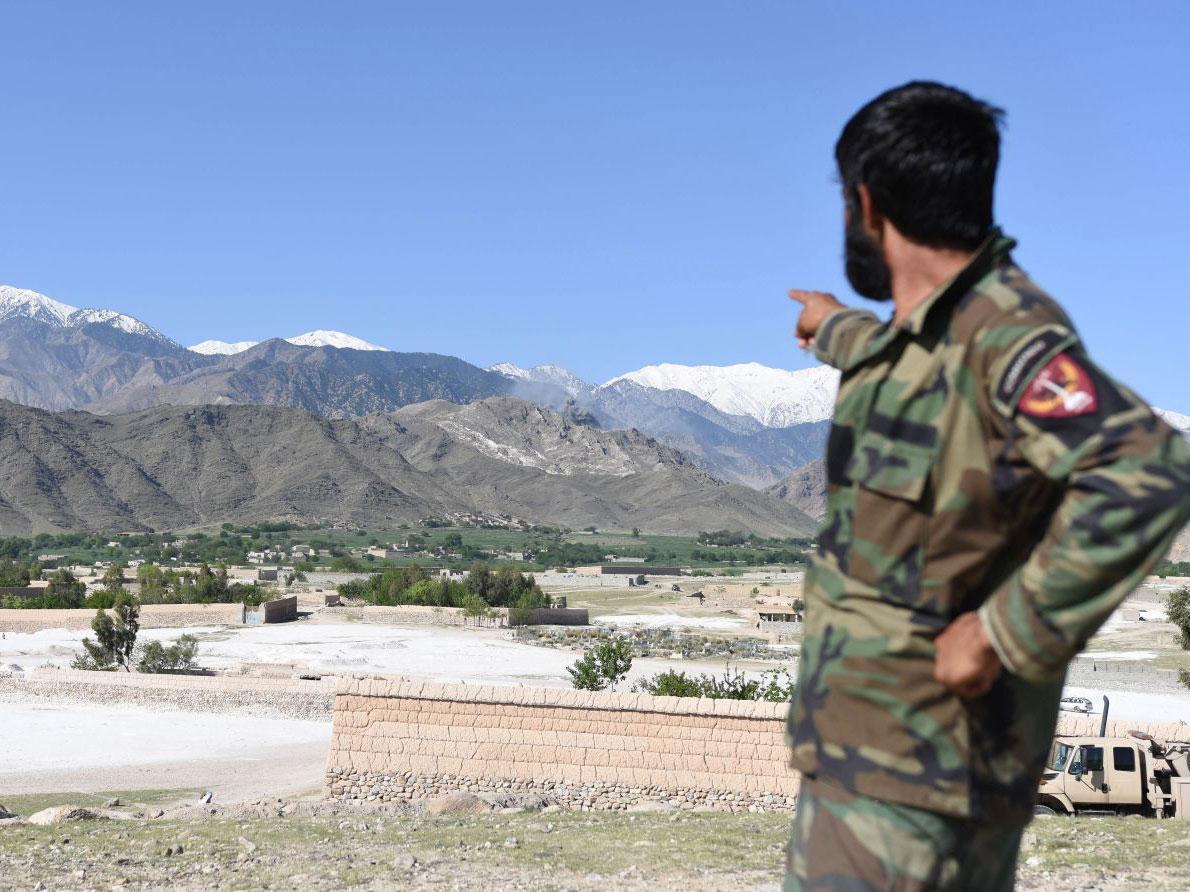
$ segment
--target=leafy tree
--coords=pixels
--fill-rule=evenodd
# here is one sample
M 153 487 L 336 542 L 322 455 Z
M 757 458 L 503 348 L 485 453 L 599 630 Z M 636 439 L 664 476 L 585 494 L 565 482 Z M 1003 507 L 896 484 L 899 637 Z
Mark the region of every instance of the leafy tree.
M 174 644 L 167 646 L 158 641 L 151 641 L 145 644 L 135 670 L 142 673 L 173 673 L 194 670 L 197 666 L 195 659 L 198 649 L 198 641 L 193 635 L 184 634 Z
M 0 586 L 21 587 L 29 585 L 31 578 L 30 567 L 24 563 L 17 563 L 10 557 L 5 556 L 0 562 Z
M 624 679 L 632 666 L 631 646 L 627 638 L 613 637 L 602 641 L 589 650 L 567 670 L 572 680 L 572 685 L 577 689 L 598 691 L 613 687 Z
M 101 579 L 102 587 L 111 591 L 118 590 L 123 590 L 124 582 L 124 575 L 125 566 L 121 563 L 117 562 L 113 562 L 105 571 Z
M 139 628 L 139 608 L 136 601 L 125 592 L 121 592 L 110 612 L 99 609 L 91 624 L 97 640 L 93 642 L 89 636 L 81 641 L 87 654 L 79 656 L 73 663 L 75 668 L 109 671 L 116 669 L 131 671 L 131 661 Z
M 1182 648 L 1190 650 L 1190 587 L 1182 587 L 1169 594 L 1167 598 L 1167 607 L 1166 611 L 1170 622 L 1178 628 Z
M 461 605 L 465 616 L 470 617 L 479 617 L 489 615 L 490 609 L 488 604 L 478 595 L 472 592 L 467 592 L 463 598 Z
M 633 527 L 631 531 L 631 536 L 634 538 L 640 538 L 641 532 L 639 528 Z
M 85 597 L 85 585 L 74 577 L 68 570 L 62 569 L 52 575 L 44 596 L 42 600 L 45 607 L 58 608 L 79 608 L 83 606 Z
M 364 571 L 364 565 L 354 558 L 348 555 L 344 555 L 335 558 L 330 567 L 331 570 L 337 572 L 357 573 Z

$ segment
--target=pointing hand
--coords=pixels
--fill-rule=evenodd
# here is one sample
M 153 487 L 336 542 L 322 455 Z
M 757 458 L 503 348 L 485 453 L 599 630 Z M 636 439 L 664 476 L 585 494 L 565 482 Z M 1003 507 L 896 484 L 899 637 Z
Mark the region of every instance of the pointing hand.
M 845 307 L 833 295 L 823 292 L 799 290 L 788 291 L 789 297 L 803 306 L 797 324 L 796 335 L 800 347 L 806 348 L 810 346 L 818 330 L 827 317 Z

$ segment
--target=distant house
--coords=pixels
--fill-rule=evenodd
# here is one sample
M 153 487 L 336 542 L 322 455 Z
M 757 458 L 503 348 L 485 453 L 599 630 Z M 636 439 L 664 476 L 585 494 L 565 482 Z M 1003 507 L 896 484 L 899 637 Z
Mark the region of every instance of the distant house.
M 263 568 L 263 567 L 257 570 L 257 581 L 262 582 L 274 582 L 278 581 L 278 571 L 274 568 Z
M 639 575 L 652 576 L 682 576 L 682 569 L 675 567 L 666 567 L 637 564 L 617 563 L 612 565 L 605 564 L 599 566 L 599 575 L 629 575 L 634 577 Z
M 296 558 L 307 558 L 314 553 L 314 549 L 307 545 L 303 545 L 299 544 L 292 547 L 290 553 Z
M 256 564 L 273 563 L 284 560 L 285 556 L 283 552 L 271 550 L 264 550 L 260 551 L 249 551 L 246 556 L 249 563 Z
M 402 552 L 400 549 L 393 547 L 382 547 L 371 547 L 367 549 L 367 554 L 380 559 L 390 560 L 401 556 Z

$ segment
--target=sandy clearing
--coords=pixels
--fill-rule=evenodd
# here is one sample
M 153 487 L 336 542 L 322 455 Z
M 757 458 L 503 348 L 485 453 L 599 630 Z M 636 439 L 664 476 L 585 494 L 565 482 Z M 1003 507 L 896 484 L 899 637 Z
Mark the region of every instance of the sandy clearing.
M 0 726 L 0 792 L 12 794 L 61 790 L 97 790 L 192 787 L 215 790 L 222 798 L 301 793 L 321 786 L 331 731 L 330 722 L 259 718 L 248 715 L 153 711 L 123 704 L 38 703 L 3 702 L 4 721 Z
M 1063 696 L 1080 696 L 1088 698 L 1092 702 L 1094 714 L 1100 714 L 1102 707 L 1102 698 L 1105 694 L 1110 699 L 1109 714 L 1111 718 L 1169 722 L 1177 721 L 1190 722 L 1190 693 L 1183 695 L 1141 693 L 1113 689 L 1069 686 L 1064 689 Z
M 90 630 L 47 629 L 32 633 L 0 633 L 0 669 L 13 665 L 27 669 L 45 665 L 68 666 L 74 657 L 83 651 L 81 643 L 84 637 L 95 637 Z M 184 634 L 204 636 L 222 632 L 225 627 L 213 626 L 200 627 L 143 629 L 138 633 L 138 641 L 143 642 L 152 640 L 171 642 Z

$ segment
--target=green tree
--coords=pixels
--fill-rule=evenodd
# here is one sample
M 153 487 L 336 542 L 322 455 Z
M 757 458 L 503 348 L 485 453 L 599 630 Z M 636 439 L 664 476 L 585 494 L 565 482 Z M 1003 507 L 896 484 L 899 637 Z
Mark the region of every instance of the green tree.
M 124 564 L 117 562 L 113 562 L 105 571 L 101 579 L 102 588 L 112 591 L 119 590 L 123 590 L 124 584 L 124 572 L 125 568 Z
M 468 617 L 481 617 L 490 615 L 490 606 L 480 596 L 472 592 L 467 592 L 464 596 L 460 605 L 464 611 L 464 615 Z
M 4 557 L 0 562 L 0 586 L 21 587 L 29 585 L 31 575 L 29 566 L 23 563 L 16 563 L 9 557 Z
M 125 592 L 121 592 L 110 612 L 99 609 L 91 624 L 97 640 L 93 642 L 88 635 L 82 642 L 86 653 L 75 660 L 73 666 L 77 668 L 107 671 L 118 669 L 131 672 L 131 662 L 139 629 L 139 608 L 136 601 Z
M 79 608 L 83 606 L 85 597 L 86 589 L 85 585 L 74 577 L 68 570 L 62 569 L 52 575 L 43 600 L 44 606 L 54 608 Z
M 631 646 L 627 639 L 620 637 L 604 639 L 588 651 L 567 670 L 571 677 L 573 688 L 596 691 L 612 688 L 626 677 L 632 666 Z
M 1181 648 L 1190 650 L 1190 587 L 1183 587 L 1170 593 L 1167 597 L 1167 606 L 1166 610 L 1169 621 L 1175 625 L 1179 630 Z
M 356 573 L 364 571 L 364 566 L 356 559 L 348 555 L 343 555 L 335 559 L 330 566 L 331 570 L 337 572 Z

